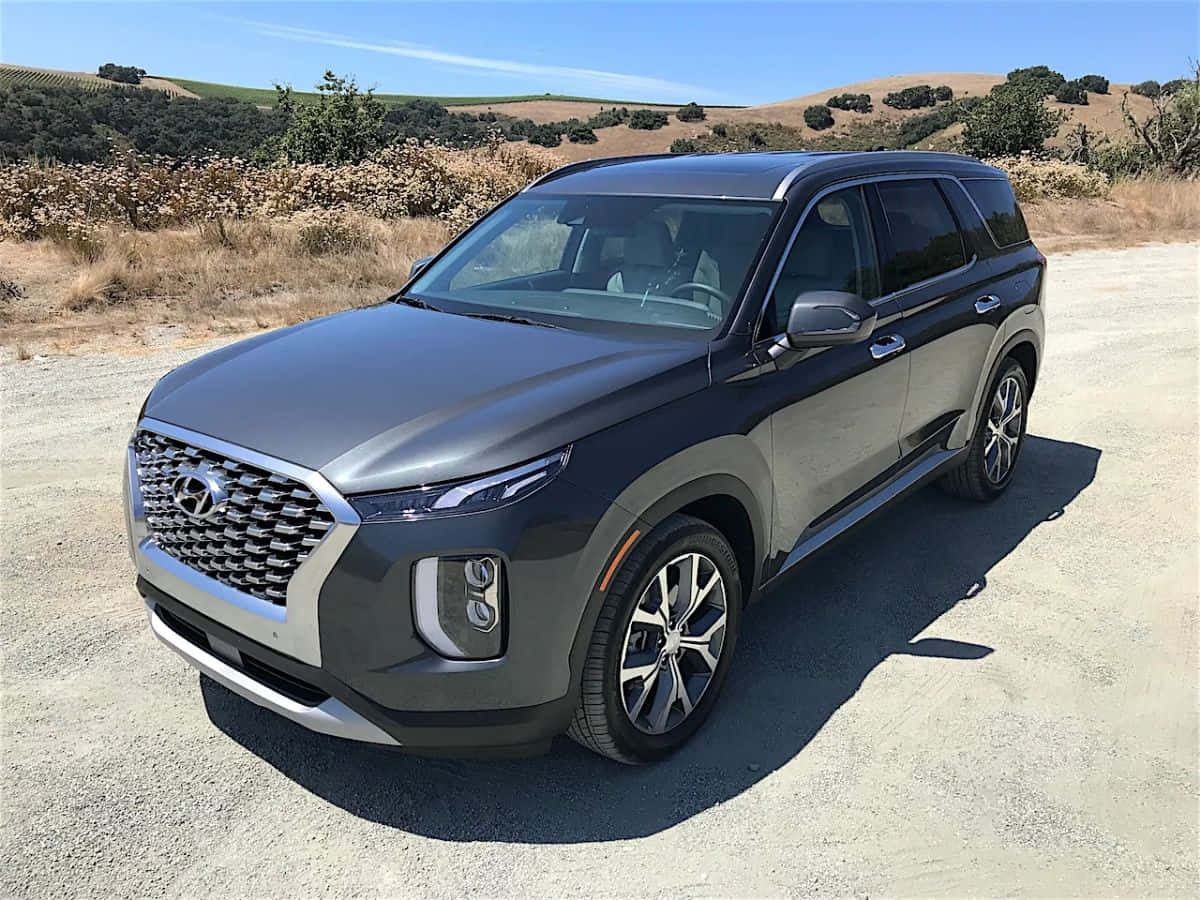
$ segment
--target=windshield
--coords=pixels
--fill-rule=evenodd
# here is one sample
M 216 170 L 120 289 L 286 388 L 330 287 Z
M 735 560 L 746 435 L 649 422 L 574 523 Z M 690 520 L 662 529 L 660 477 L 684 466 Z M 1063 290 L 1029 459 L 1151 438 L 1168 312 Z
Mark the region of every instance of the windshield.
M 771 225 L 778 205 L 771 202 L 631 196 L 537 194 L 517 196 L 495 211 L 417 278 L 406 294 L 443 308 L 446 301 L 479 307 L 460 311 L 531 318 L 569 327 L 608 326 L 672 329 L 676 335 L 708 339 L 732 312 Z

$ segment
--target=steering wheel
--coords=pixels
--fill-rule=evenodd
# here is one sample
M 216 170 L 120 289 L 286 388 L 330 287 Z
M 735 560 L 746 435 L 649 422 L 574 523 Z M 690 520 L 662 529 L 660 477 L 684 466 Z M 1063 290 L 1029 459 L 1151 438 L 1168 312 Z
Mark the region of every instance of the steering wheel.
M 679 285 L 673 288 L 670 292 L 670 296 L 675 296 L 685 290 L 699 290 L 708 294 L 714 297 L 723 303 L 726 309 L 730 308 L 733 303 L 732 298 L 718 288 L 702 282 L 691 281 Z

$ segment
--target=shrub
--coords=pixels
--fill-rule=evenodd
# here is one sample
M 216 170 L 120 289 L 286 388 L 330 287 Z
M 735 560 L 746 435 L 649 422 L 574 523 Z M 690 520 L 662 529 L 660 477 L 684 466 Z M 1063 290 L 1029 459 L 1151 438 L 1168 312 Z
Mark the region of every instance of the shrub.
M 1008 73 L 1006 84 L 1031 88 L 1039 91 L 1043 97 L 1054 93 L 1057 89 L 1066 79 L 1062 74 L 1043 65 L 1015 69 Z
M 827 102 L 826 106 L 844 110 L 865 113 L 873 110 L 870 94 L 843 93 L 832 97 Z
M 1041 149 L 1045 141 L 1056 133 L 1064 115 L 1046 109 L 1043 103 L 1043 95 L 1038 85 L 1005 83 L 997 86 L 966 113 L 963 137 L 965 151 L 981 158 Z
M 1086 91 L 1099 94 L 1108 94 L 1109 80 L 1101 75 L 1089 74 L 1077 79 L 1078 84 Z
M 699 146 L 695 140 L 686 138 L 676 138 L 672 143 L 670 147 L 670 153 L 675 154 L 685 154 L 699 152 Z
M 599 140 L 590 126 L 577 120 L 567 122 L 566 135 L 569 142 L 576 143 L 590 144 L 595 143 Z
M 933 88 L 933 95 L 935 100 L 941 102 L 953 100 L 953 90 L 947 85 L 940 85 Z
M 331 254 L 341 254 L 371 249 L 374 243 L 373 237 L 363 223 L 340 213 L 319 213 L 311 216 L 299 229 L 297 239 L 300 250 L 307 255 L 316 256 Z
M 97 73 L 100 78 L 120 83 L 131 84 L 139 84 L 142 77 L 146 75 L 146 70 L 130 66 L 120 66 L 113 63 L 106 63 L 99 67 Z
M 530 143 L 548 148 L 560 145 L 561 141 L 561 132 L 555 124 L 535 124 L 528 130 L 527 138 Z
M 628 117 L 628 111 L 624 110 L 624 115 L 615 107 L 611 109 L 602 109 L 587 120 L 587 124 L 594 129 L 613 127 L 622 124 Z
M 882 100 L 885 105 L 898 109 L 914 109 L 936 105 L 934 89 L 926 83 L 905 88 L 900 91 L 888 93 Z
M 354 78 L 346 79 L 326 70 L 321 84 L 315 85 L 320 93 L 320 103 L 300 106 L 293 99 L 291 89 L 277 85 L 277 105 L 290 120 L 286 130 L 279 139 L 278 156 L 291 162 L 304 163 L 337 164 L 362 162 L 383 146 L 383 124 L 387 109 L 374 97 L 372 89 L 360 94 Z
M 1005 171 L 1008 175 L 1018 199 L 1025 201 L 1060 198 L 1093 198 L 1107 196 L 1110 186 L 1109 181 L 1103 174 L 1081 164 L 1065 162 L 1060 160 L 1039 160 L 1024 156 L 1010 156 L 989 159 L 989 163 Z
M 1087 92 L 1079 81 L 1067 81 L 1058 87 L 1054 95 L 1056 100 L 1063 103 L 1082 105 L 1088 105 L 1088 96 Z
M 815 130 L 822 130 L 830 127 L 835 123 L 831 112 L 828 106 L 822 105 L 811 105 L 805 109 L 803 116 L 807 126 Z
M 668 118 L 666 114 L 658 111 L 643 108 L 634 110 L 627 121 L 630 128 L 640 130 L 655 130 L 668 125 Z
M 1130 89 L 1133 93 L 1150 98 L 1155 98 L 1160 96 L 1162 88 L 1158 82 L 1153 80 L 1149 80 L 1133 85 Z
M 414 142 L 389 148 L 365 162 L 340 166 L 297 164 L 260 168 L 245 161 L 216 158 L 188 161 L 158 159 L 122 152 L 110 164 L 25 161 L 0 166 L 0 238 L 32 239 L 58 233 L 83 245 L 109 224 L 141 230 L 196 224 L 210 220 L 287 217 L 314 211 L 357 212 L 384 219 L 418 216 L 436 217 L 455 227 L 464 226 L 499 201 L 560 164 L 546 152 L 496 140 L 481 148 L 466 151 L 418 145 Z
M 1180 78 L 1171 80 L 1162 84 L 1160 88 L 1160 95 L 1172 95 L 1176 93 L 1190 82 L 1186 79 Z
M 727 126 L 723 123 L 716 123 L 710 127 L 711 133 L 719 137 L 727 137 Z
M 694 102 L 690 102 L 679 109 L 676 113 L 676 118 L 683 122 L 703 121 L 706 117 L 706 113 L 703 107 Z
M 1140 120 L 1130 111 L 1127 97 L 1122 98 L 1121 109 L 1126 124 L 1155 166 L 1166 173 L 1190 177 L 1200 174 L 1200 63 L 1194 63 L 1194 76 L 1171 95 L 1158 95 L 1151 98 L 1152 111 L 1144 120 Z

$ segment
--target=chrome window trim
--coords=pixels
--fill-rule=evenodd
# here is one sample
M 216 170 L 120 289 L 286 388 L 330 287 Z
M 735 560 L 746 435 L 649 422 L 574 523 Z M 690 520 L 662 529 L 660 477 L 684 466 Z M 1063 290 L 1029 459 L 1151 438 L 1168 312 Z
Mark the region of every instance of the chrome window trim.
M 139 575 L 185 605 L 276 651 L 314 666 L 321 664 L 318 604 L 321 587 L 362 520 L 349 503 L 319 472 L 213 437 L 146 416 L 138 424 L 137 429 L 150 431 L 298 481 L 313 491 L 334 517 L 335 523 L 288 581 L 286 606 L 280 606 L 238 590 L 188 566 L 161 550 L 149 539 L 136 468 L 136 456 L 130 446 L 126 475 L 126 508 L 131 547 Z
M 943 179 L 957 183 L 969 200 L 969 195 L 958 177 L 942 173 L 911 172 L 907 173 L 889 173 L 858 177 L 833 183 L 824 187 L 806 204 L 789 238 L 764 295 L 752 334 L 759 335 L 767 308 L 797 236 L 815 205 L 827 195 L 848 188 L 887 181 Z M 916 283 L 867 301 L 872 307 L 880 307 L 912 291 L 922 289 L 941 280 L 958 276 L 970 270 L 979 259 L 976 253 L 964 265 Z M 777 340 L 783 333 L 765 337 L 756 337 L 753 344 Z M 880 280 L 882 284 L 882 270 Z

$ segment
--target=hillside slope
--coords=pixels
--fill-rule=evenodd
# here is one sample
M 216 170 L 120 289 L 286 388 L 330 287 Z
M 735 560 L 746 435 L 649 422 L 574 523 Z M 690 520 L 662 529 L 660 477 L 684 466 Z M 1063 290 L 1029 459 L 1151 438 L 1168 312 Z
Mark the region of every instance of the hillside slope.
M 834 87 L 807 95 L 760 105 L 736 108 L 706 108 L 707 120 L 699 123 L 680 123 L 673 114 L 675 107 L 653 107 L 672 113 L 669 125 L 659 130 L 640 131 L 620 126 L 595 131 L 599 142 L 589 145 L 563 143 L 553 151 L 569 161 L 605 156 L 665 152 L 676 138 L 694 137 L 706 133 L 713 123 L 777 123 L 800 129 L 804 135 L 813 136 L 845 133 L 853 122 L 882 119 L 894 121 L 923 114 L 929 109 L 897 110 L 882 104 L 884 95 L 916 84 L 948 85 L 956 98 L 986 95 L 993 86 L 1005 80 L 1004 75 L 980 73 L 916 73 L 880 78 Z M 1084 106 L 1060 103 L 1048 97 L 1045 105 L 1068 113 L 1070 117 L 1051 144 L 1061 144 L 1075 123 L 1084 123 L 1090 130 L 1120 138 L 1127 134 L 1120 109 L 1121 95 L 1131 86 L 1113 83 L 1107 95 L 1089 93 L 1089 104 Z M 601 104 L 534 101 L 463 106 L 462 111 L 491 111 L 541 122 L 560 121 L 574 116 L 584 120 L 598 110 Z M 802 113 L 810 105 L 823 104 L 832 96 L 843 93 L 868 93 L 875 107 L 869 114 L 833 109 L 834 127 L 819 132 L 805 126 Z M 1129 94 L 1130 108 L 1139 116 L 1149 113 L 1152 104 L 1148 98 Z M 943 134 L 956 135 L 962 128 L 956 125 Z
M 0 87 L 16 84 L 46 87 L 79 87 L 89 90 L 99 90 L 115 87 L 136 87 L 163 91 L 171 95 L 196 98 L 198 95 L 168 79 L 152 76 L 144 76 L 139 85 L 128 85 L 104 79 L 93 73 L 79 72 L 0 63 Z

